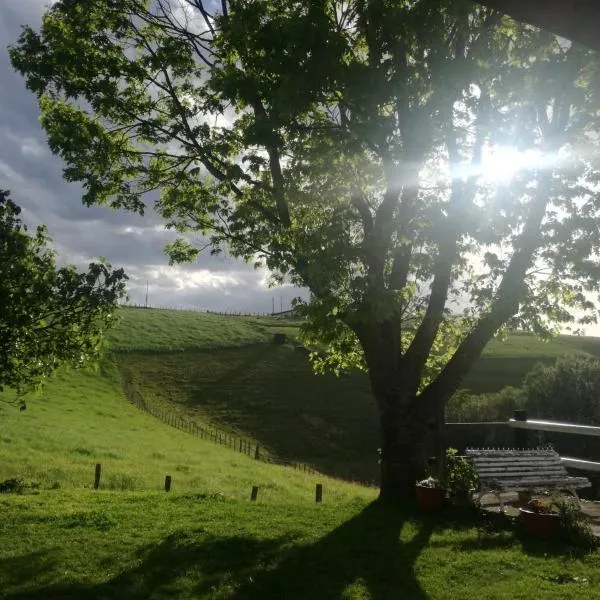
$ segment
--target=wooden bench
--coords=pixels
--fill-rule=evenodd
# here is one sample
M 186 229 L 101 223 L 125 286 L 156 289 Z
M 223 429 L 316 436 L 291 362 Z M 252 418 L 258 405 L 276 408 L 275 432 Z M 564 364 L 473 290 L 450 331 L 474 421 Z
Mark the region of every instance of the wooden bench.
M 505 449 L 482 449 L 468 448 L 465 453 L 466 457 L 471 461 L 479 477 L 479 490 L 480 498 L 487 493 L 493 493 L 498 497 L 500 504 L 500 510 L 504 513 L 504 505 L 500 494 L 504 492 L 517 491 L 530 492 L 554 490 L 568 490 L 577 498 L 576 490 L 592 486 L 590 482 L 586 477 L 575 477 L 569 476 L 557 452 L 551 449 L 533 449 L 529 450 Z

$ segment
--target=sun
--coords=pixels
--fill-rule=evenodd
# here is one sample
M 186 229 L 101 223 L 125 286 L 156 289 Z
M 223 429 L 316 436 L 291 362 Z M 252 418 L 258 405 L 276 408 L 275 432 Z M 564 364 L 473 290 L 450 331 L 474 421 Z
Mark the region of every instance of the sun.
M 483 179 L 492 183 L 507 184 L 520 172 L 527 170 L 545 168 L 554 163 L 553 157 L 537 149 L 520 150 L 514 147 L 508 146 L 492 146 L 484 149 L 482 154 L 481 169 L 481 175 Z

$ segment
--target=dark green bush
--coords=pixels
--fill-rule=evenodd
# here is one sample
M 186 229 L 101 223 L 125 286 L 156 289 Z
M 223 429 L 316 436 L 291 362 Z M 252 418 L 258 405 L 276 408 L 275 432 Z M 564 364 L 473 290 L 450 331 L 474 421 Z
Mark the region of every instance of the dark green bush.
M 505 421 L 512 416 L 515 409 L 524 408 L 526 398 L 522 389 L 508 386 L 497 393 L 474 395 L 465 390 L 461 390 L 452 396 L 446 407 L 446 422 L 476 422 Z
M 538 364 L 527 376 L 524 382 L 524 390 L 526 397 L 526 408 L 529 414 L 538 418 L 553 419 L 575 423 L 600 424 L 600 361 L 593 357 L 585 355 L 569 355 L 557 359 L 555 365 L 549 366 Z

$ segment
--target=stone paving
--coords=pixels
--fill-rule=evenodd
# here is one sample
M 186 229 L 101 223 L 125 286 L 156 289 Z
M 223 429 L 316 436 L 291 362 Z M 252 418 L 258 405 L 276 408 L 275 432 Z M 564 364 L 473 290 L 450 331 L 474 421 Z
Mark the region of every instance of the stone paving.
M 600 537 L 600 501 L 591 501 L 582 499 L 581 502 L 582 511 L 589 519 L 594 534 Z M 504 503 L 506 514 L 513 516 L 518 517 L 520 504 L 517 493 L 506 493 L 501 495 Z M 486 494 L 481 500 L 481 505 L 483 509 L 493 512 L 499 512 L 500 508 L 497 496 Z

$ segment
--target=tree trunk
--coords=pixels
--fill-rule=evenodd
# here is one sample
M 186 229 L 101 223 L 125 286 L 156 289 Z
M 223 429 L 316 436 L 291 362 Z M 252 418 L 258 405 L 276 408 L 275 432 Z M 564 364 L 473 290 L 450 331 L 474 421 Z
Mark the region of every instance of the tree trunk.
M 381 499 L 397 503 L 409 502 L 414 499 L 416 482 L 431 474 L 436 475 L 435 466 L 430 462 L 436 452 L 437 414 L 434 406 L 424 406 L 417 397 L 405 398 L 400 394 L 390 395 L 380 401 L 381 448 L 381 471 L 380 494 Z
M 402 380 L 413 375 L 407 370 L 401 368 L 400 341 L 401 323 L 391 320 L 378 323 L 354 323 L 353 327 L 363 346 L 368 367 L 371 387 L 379 408 L 381 440 L 381 467 L 380 498 L 396 503 L 412 501 L 415 495 L 415 483 L 429 474 L 437 474 L 436 468 L 428 469 L 429 458 L 437 454 L 438 446 L 437 442 L 439 403 L 429 399 L 425 402 L 423 398 L 410 394 L 419 386 L 414 381 Z

